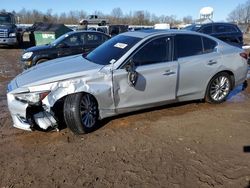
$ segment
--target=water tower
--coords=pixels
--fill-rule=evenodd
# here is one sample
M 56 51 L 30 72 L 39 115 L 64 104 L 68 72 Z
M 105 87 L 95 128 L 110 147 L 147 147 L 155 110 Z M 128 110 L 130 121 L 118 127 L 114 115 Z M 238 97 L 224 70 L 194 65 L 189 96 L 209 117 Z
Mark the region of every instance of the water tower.
M 212 20 L 213 18 L 214 9 L 211 7 L 205 7 L 201 9 L 200 12 L 200 19 L 208 19 Z

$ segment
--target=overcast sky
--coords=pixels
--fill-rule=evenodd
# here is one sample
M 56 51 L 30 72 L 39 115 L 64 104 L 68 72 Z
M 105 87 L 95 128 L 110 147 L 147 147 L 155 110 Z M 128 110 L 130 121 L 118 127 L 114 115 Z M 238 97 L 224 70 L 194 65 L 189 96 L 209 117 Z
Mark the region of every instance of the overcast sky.
M 83 10 L 89 14 L 92 14 L 96 11 L 100 11 L 105 14 L 109 14 L 113 8 L 120 7 L 124 13 L 129 13 L 130 11 L 141 10 L 145 10 L 158 16 L 163 15 L 176 15 L 180 19 L 185 16 L 191 15 L 194 18 L 198 18 L 199 10 L 203 7 L 210 6 L 214 8 L 214 21 L 225 21 L 229 14 L 238 4 L 247 2 L 244 0 L 105 0 L 107 1 L 101 0 L 49 0 L 1 0 L 0 9 L 6 9 L 8 12 L 13 10 L 18 11 L 25 7 L 28 10 L 36 9 L 40 11 L 45 12 L 49 9 L 53 9 L 53 13 L 57 13 L 68 12 L 71 10 Z

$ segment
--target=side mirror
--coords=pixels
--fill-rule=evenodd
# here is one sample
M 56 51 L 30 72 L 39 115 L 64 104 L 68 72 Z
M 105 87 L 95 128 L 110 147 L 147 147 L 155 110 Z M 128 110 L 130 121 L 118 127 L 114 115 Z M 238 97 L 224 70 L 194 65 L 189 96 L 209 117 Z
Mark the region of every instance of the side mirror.
M 135 66 L 133 60 L 131 59 L 125 67 L 125 69 L 128 73 L 128 82 L 129 86 L 134 87 L 135 87 L 136 84 L 138 79 L 138 74 L 135 70 Z
M 63 42 L 61 43 L 56 47 L 61 48 L 69 48 L 69 46 L 65 43 Z
M 127 72 L 131 72 L 135 71 L 135 65 L 133 59 L 130 59 L 126 66 L 125 65 L 125 69 Z

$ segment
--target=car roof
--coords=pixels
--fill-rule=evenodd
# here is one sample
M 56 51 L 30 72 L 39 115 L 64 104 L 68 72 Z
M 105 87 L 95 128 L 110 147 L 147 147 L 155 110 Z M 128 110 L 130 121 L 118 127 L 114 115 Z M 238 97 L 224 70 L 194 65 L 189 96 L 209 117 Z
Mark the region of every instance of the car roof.
M 195 25 L 199 25 L 203 26 L 210 25 L 231 25 L 235 26 L 237 24 L 225 22 L 211 22 L 211 23 L 197 24 L 193 24 Z
M 71 31 L 67 33 L 69 35 L 79 33 L 95 33 L 102 34 L 108 36 L 110 36 L 105 33 L 97 31 L 87 30 L 78 30 L 76 31 Z
M 121 35 L 134 37 L 141 38 L 145 38 L 150 36 L 159 35 L 170 34 L 168 35 L 179 34 L 195 34 L 202 35 L 202 34 L 192 31 L 182 30 L 168 29 L 164 30 L 158 29 L 145 29 L 147 30 L 132 31 L 126 32 L 121 34 Z

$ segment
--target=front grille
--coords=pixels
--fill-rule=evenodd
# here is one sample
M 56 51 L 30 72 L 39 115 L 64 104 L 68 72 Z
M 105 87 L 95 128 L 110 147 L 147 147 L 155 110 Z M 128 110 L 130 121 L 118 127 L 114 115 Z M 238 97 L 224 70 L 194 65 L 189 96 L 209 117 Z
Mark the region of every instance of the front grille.
M 0 38 L 7 38 L 8 36 L 8 30 L 4 29 L 0 29 Z

